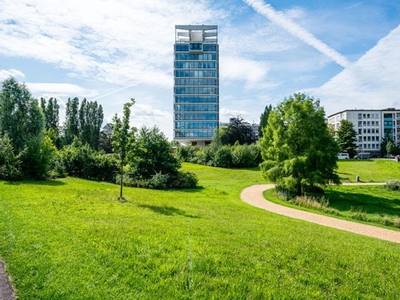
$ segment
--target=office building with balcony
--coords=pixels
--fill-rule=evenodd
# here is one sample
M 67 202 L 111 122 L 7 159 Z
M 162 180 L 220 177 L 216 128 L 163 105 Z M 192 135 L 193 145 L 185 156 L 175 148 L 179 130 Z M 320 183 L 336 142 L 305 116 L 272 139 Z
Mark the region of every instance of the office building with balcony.
M 359 153 L 368 152 L 372 155 L 380 155 L 380 145 L 384 136 L 389 136 L 394 142 L 396 144 L 400 142 L 400 109 L 388 108 L 387 109 L 377 110 L 369 110 L 365 109 L 357 110 L 345 110 L 329 116 L 327 117 L 328 124 L 332 125 L 335 131 L 339 128 L 341 120 L 347 120 L 352 122 L 357 133 L 357 143 L 358 147 L 357 152 Z
M 218 29 L 216 25 L 175 25 L 174 61 L 174 123 L 173 136 L 174 140 L 182 143 L 203 146 L 207 145 L 211 142 L 213 135 L 219 124 L 219 58 Z

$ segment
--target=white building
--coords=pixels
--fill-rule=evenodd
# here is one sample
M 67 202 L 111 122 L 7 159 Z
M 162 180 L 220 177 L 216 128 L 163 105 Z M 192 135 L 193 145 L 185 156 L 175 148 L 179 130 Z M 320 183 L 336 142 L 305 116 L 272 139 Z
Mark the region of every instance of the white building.
M 340 120 L 347 120 L 352 122 L 357 133 L 357 138 L 358 152 L 369 152 L 372 154 L 380 154 L 380 147 L 383 137 L 389 135 L 397 145 L 400 141 L 400 109 L 388 108 L 381 110 L 369 110 L 365 109 L 359 110 L 345 110 L 332 115 L 328 116 L 328 124 L 332 125 L 335 131 L 337 131 L 340 125 Z

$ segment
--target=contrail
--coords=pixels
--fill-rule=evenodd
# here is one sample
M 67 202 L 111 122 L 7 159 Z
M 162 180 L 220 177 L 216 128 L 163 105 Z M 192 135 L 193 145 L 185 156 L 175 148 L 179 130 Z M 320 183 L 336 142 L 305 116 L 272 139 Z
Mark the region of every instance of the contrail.
M 348 59 L 318 39 L 312 34 L 302 27 L 291 20 L 281 12 L 274 9 L 271 5 L 260 0 L 244 0 L 248 5 L 252 7 L 257 12 L 263 15 L 273 22 L 280 26 L 288 32 L 297 37 L 323 54 L 334 61 L 338 64 L 343 67 L 347 67 L 350 63 Z
M 113 94 L 129 88 L 138 84 L 142 82 L 139 81 L 134 83 L 118 89 L 112 91 L 107 93 L 94 98 L 94 99 L 91 100 L 95 101 L 102 98 Z

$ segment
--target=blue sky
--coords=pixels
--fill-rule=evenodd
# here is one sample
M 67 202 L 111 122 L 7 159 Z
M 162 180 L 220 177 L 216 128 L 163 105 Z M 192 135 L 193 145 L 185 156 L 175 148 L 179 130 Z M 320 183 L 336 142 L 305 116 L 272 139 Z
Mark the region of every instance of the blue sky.
M 0 81 L 11 75 L 26 83 L 34 97 L 57 97 L 62 105 L 71 96 L 97 101 L 105 109 L 105 122 L 109 122 L 115 113 L 121 114 L 124 103 L 135 97 L 136 103 L 132 110 L 131 124 L 135 126 L 158 126 L 168 138 L 172 138 L 173 76 L 173 59 L 174 25 L 179 24 L 205 24 L 218 25 L 220 50 L 220 119 L 225 122 L 231 117 L 240 116 L 251 122 L 257 122 L 266 105 L 276 105 L 295 92 L 303 92 L 320 99 L 327 115 L 346 109 L 400 107 L 400 0 L 343 1 L 309 0 L 298 1 L 226 0 L 137 0 L 133 1 L 105 0 L 0 0 Z M 65 120 L 61 111 L 61 123 Z

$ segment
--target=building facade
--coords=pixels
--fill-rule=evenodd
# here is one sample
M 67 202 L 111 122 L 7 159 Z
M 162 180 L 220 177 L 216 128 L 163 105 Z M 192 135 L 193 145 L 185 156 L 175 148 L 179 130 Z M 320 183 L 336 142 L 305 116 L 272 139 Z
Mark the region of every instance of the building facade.
M 380 154 L 380 147 L 383 137 L 388 136 L 393 140 L 395 144 L 400 143 L 400 110 L 393 108 L 387 108 L 389 109 L 377 110 L 347 110 L 328 116 L 328 124 L 332 125 L 335 131 L 339 128 L 341 120 L 347 120 L 352 122 L 357 133 L 357 152 L 360 153 L 367 152 L 378 155 Z
M 173 134 L 174 140 L 182 143 L 203 146 L 211 142 L 213 135 L 219 124 L 219 58 L 218 29 L 216 25 L 175 25 L 175 32 L 174 57 L 174 125 Z

